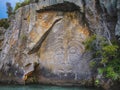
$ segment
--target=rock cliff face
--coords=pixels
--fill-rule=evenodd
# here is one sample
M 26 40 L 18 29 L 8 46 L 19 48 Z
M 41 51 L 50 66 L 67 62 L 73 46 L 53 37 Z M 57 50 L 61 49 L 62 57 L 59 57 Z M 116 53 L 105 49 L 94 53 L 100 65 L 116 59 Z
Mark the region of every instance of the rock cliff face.
M 0 52 L 1 54 L 3 44 L 4 42 L 4 35 L 6 30 L 2 27 L 0 27 Z
M 33 0 L 31 4 L 20 8 L 17 10 L 13 20 L 11 20 L 11 25 L 7 31 L 4 35 L 5 39 L 4 38 L 4 43 L 0 52 L 0 68 L 1 72 L 0 74 L 1 82 L 16 83 L 22 84 L 35 82 L 42 83 L 62 85 L 79 85 L 94 86 L 94 79 L 96 76 L 95 72 L 94 75 L 90 66 L 91 56 L 91 52 L 86 51 L 84 44 L 85 40 L 90 37 L 91 33 L 94 33 L 98 35 L 104 36 L 110 40 L 117 37 L 119 41 L 120 33 L 120 20 L 119 16 L 120 12 L 120 0 L 41 0 L 36 3 Z

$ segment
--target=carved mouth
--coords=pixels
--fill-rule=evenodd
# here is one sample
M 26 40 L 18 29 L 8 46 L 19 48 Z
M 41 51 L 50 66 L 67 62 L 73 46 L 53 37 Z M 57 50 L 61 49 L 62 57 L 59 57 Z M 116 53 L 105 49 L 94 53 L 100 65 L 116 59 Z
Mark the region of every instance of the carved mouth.
M 52 11 L 58 11 L 67 12 L 80 11 L 80 7 L 76 5 L 73 3 L 67 2 L 63 2 L 65 3 L 61 3 L 49 6 L 45 7 L 42 8 L 44 9 L 36 10 L 36 12 L 41 13 L 39 12 Z

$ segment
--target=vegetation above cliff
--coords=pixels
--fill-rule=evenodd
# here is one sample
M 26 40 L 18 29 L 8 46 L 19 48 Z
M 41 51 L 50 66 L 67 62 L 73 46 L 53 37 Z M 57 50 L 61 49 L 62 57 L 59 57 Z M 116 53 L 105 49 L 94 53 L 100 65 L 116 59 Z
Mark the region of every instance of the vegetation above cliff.
M 15 11 L 19 8 L 24 6 L 30 4 L 30 0 L 23 0 L 25 1 L 16 3 L 16 5 L 14 11 Z
M 93 59 L 91 63 L 91 66 L 94 67 L 98 68 L 98 74 L 104 76 L 102 77 L 108 78 L 114 80 L 120 80 L 120 55 L 119 51 L 120 53 L 120 48 L 117 43 L 117 42 L 114 41 L 112 44 L 113 45 L 110 45 L 105 37 L 101 37 L 94 35 L 92 37 L 88 39 L 85 43 L 87 50 L 89 50 L 93 52 Z
M 9 26 L 9 22 L 8 19 L 1 19 L 0 22 L 0 27 L 4 27 L 6 30 Z

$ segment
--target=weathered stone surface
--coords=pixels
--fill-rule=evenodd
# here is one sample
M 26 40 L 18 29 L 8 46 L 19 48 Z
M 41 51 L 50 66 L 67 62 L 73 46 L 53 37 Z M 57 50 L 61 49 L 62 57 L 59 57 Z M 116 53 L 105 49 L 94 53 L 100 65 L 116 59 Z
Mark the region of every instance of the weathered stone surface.
M 2 27 L 0 27 L 0 54 L 1 56 L 2 47 L 3 49 L 4 38 L 4 34 L 6 30 Z
M 117 3 L 117 23 L 115 31 L 115 34 L 118 38 L 120 42 L 120 1 L 118 0 Z
M 79 75 L 79 74 L 84 76 L 84 78 L 86 74 L 87 75 L 89 76 L 91 74 L 88 64 L 86 67 L 86 65 L 89 61 L 88 57 L 90 56 L 86 57 L 85 48 L 83 44 L 82 44 L 89 35 L 89 32 L 87 28 L 81 26 L 78 20 L 79 13 L 75 12 L 77 13 L 73 12 L 75 13 L 64 13 L 64 17 L 63 15 L 61 15 L 63 19 L 62 19 L 55 24 L 51 29 L 50 33 L 49 34 L 45 40 L 42 44 L 40 50 L 41 64 L 51 70 L 53 73 L 59 75 L 57 76 L 61 76 L 58 74 L 62 73 L 65 74 L 69 73 L 73 73 L 74 75 L 74 78 L 69 78 L 72 79 L 76 79 L 80 78 Z M 63 13 L 61 12 L 56 12 L 58 13 L 52 12 L 46 16 L 47 18 L 51 17 L 50 15 L 51 13 L 54 18 L 56 17 L 53 15 L 57 15 L 59 13 Z M 83 71 L 81 70 L 83 66 L 84 66 L 84 70 Z M 42 15 L 46 14 L 47 15 L 47 13 L 45 13 Z M 75 77 L 76 74 L 77 77 Z M 39 24 L 38 26 L 40 26 Z
M 28 82 L 26 83 L 34 82 L 45 83 L 68 85 L 81 85 L 92 86 L 94 81 L 92 77 L 96 78 L 97 75 L 94 75 L 90 67 L 91 56 L 91 52 L 86 51 L 83 43 L 84 43 L 87 38 L 89 38 L 91 33 L 95 33 L 98 35 L 104 36 L 110 40 L 116 36 L 120 37 L 119 26 L 120 21 L 119 14 L 120 14 L 119 10 L 120 4 L 119 0 L 39 0 L 37 4 L 35 0 L 31 4 L 20 8 L 16 11 L 15 18 L 12 22 L 9 28 L 5 34 L 5 37 L 0 58 L 0 68 L 1 72 L 0 74 L 1 82 L 5 81 L 10 83 L 12 80 L 17 83 L 22 83 Z M 6 78 L 8 76 L 12 79 Z M 65 8 L 65 10 L 62 9 Z
M 117 7 L 116 9 L 117 4 L 117 0 L 105 0 L 107 1 L 103 0 L 99 0 L 100 2 L 101 7 L 103 10 L 103 11 L 108 13 L 108 15 L 112 16 L 116 16 L 117 14 L 116 15 L 117 11 Z M 106 8 L 106 12 L 105 10 Z

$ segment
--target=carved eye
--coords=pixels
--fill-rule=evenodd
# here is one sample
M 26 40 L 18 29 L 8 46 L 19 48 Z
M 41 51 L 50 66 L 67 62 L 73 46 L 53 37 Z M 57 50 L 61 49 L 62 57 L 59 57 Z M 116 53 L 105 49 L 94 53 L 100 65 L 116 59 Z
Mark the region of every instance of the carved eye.
M 62 47 L 57 49 L 56 50 L 56 55 L 60 55 L 63 54 L 63 50 Z
M 69 53 L 74 54 L 77 52 L 77 48 L 76 47 L 72 47 L 69 49 Z
M 56 52 L 57 55 L 61 55 L 62 54 L 62 50 L 60 50 Z

